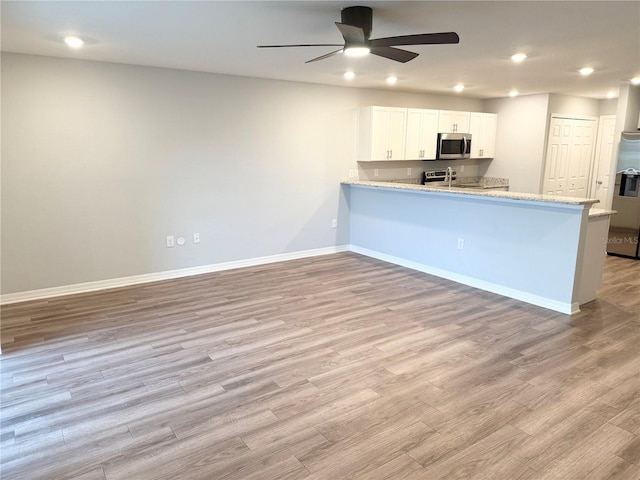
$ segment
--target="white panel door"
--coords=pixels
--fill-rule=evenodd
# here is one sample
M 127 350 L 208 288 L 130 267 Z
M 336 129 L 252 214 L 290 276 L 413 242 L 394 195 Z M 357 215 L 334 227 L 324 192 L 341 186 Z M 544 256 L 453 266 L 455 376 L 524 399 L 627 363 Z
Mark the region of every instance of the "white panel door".
M 593 163 L 594 144 L 594 136 L 596 121 L 589 119 L 577 119 L 552 117 L 551 121 L 543 187 L 543 193 L 558 195 L 580 197 L 586 198 L 588 193 L 589 178 Z
M 543 193 L 554 195 L 566 195 L 567 189 L 567 177 L 568 157 L 570 148 L 571 132 L 571 125 L 567 124 L 565 119 L 557 118 L 552 118 L 550 128 L 544 179 L 543 184 Z
M 610 176 L 612 169 L 614 137 L 616 118 L 615 114 L 614 115 L 601 116 L 598 129 L 598 135 L 595 158 L 594 174 L 592 178 L 590 196 L 599 200 L 598 208 L 610 208 L 609 184 Z
M 578 164 L 576 168 L 577 173 L 574 188 L 574 196 L 585 198 L 588 196 L 589 179 L 593 163 L 594 156 L 595 142 L 596 120 L 575 120 L 582 123 L 582 130 L 580 150 L 577 160 Z

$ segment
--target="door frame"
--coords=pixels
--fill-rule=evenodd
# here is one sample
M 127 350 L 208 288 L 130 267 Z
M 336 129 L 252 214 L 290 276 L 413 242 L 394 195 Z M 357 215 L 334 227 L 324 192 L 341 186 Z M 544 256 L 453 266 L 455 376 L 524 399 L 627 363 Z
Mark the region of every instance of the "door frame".
M 593 169 L 590 176 L 590 184 L 589 193 L 590 197 L 593 197 L 595 186 L 594 182 L 596 179 L 596 175 L 599 170 L 601 160 L 600 155 L 601 144 L 603 140 L 604 130 L 603 126 L 606 120 L 617 120 L 617 117 L 614 113 L 609 115 L 602 115 L 599 117 L 599 121 L 597 129 L 597 135 L 595 151 L 595 156 L 593 164 Z M 598 208 L 610 209 L 613 197 L 611 188 L 607 188 L 607 196 L 604 204 L 600 204 Z M 613 164 L 617 159 L 614 158 L 614 144 L 612 147 L 610 163 Z M 614 137 L 614 143 L 615 145 L 615 135 Z

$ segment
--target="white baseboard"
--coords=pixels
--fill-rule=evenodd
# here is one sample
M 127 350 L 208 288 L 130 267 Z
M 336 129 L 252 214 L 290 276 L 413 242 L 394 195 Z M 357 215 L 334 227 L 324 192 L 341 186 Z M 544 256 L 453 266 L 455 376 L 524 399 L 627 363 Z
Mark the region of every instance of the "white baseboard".
M 158 281 L 221 271 L 267 264 L 349 251 L 349 245 L 342 245 L 275 255 L 259 257 L 228 262 L 200 266 L 161 272 L 82 283 L 28 291 L 7 294 L 0 296 L 0 305 L 43 299 L 73 294 L 90 292 Z
M 384 261 L 443 278 L 459 283 L 535 305 L 565 314 L 574 314 L 580 311 L 578 303 L 567 303 L 543 297 L 519 290 L 488 282 L 471 277 L 440 269 L 401 258 L 375 251 L 353 245 L 349 246 L 350 251 Z

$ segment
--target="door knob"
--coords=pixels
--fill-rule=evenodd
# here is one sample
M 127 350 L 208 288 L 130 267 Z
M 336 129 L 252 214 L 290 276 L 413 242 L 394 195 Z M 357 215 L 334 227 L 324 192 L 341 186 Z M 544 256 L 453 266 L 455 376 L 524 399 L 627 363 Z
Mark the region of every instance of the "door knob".
M 603 182 L 604 181 L 598 180 L 597 183 L 599 185 L 601 185 Z

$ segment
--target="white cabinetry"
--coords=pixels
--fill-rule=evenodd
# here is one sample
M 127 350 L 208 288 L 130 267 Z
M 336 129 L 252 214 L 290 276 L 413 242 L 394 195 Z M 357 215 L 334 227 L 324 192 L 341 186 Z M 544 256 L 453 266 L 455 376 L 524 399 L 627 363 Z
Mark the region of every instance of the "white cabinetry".
M 406 108 L 372 106 L 360 108 L 359 115 L 358 156 L 358 161 L 376 161 L 405 160 L 405 144 L 407 113 Z
M 471 145 L 471 158 L 493 158 L 495 153 L 495 146 L 497 126 L 497 115 L 490 113 L 480 113 L 470 112 L 469 132 L 472 136 Z
M 431 160 L 436 158 L 436 153 L 439 112 L 438 110 L 420 109 L 407 109 L 407 124 L 406 135 L 405 160 Z
M 440 133 L 469 133 L 470 112 L 453 111 L 441 110 L 439 113 L 439 125 L 438 129 Z

